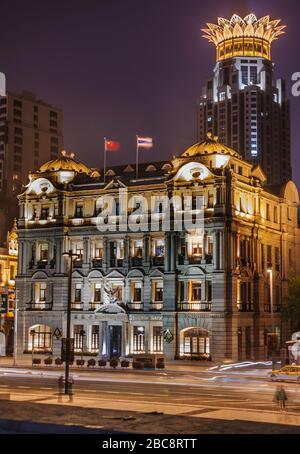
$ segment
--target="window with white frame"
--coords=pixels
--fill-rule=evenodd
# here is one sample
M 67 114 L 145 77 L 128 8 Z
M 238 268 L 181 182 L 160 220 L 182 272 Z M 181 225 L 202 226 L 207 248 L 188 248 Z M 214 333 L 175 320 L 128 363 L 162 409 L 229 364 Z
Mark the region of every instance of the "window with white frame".
M 156 257 L 164 257 L 165 251 L 165 243 L 164 239 L 155 239 L 153 240 L 154 246 L 153 255 Z
M 134 240 L 133 243 L 132 252 L 132 256 L 136 258 L 142 258 L 143 256 L 143 240 L 141 239 L 137 240 Z
M 94 300 L 92 301 L 99 303 L 97 302 L 101 302 L 101 283 L 94 283 L 94 294 L 93 296 Z
M 74 301 L 75 303 L 79 303 L 81 302 L 82 290 L 82 284 L 80 283 L 76 283 L 74 289 Z
M 99 351 L 99 325 L 92 325 L 91 340 L 91 350 L 92 352 L 96 352 Z
M 153 298 L 154 302 L 163 302 L 164 293 L 163 292 L 164 287 L 163 286 L 163 282 L 162 280 L 160 281 L 154 281 L 153 284 Z
M 190 293 L 191 301 L 194 302 L 200 302 L 202 294 L 201 295 L 202 289 L 202 287 L 201 282 L 197 281 L 193 282 L 190 282 Z
M 134 326 L 133 331 L 133 349 L 135 353 L 141 353 L 145 351 L 145 327 L 143 326 Z
M 156 353 L 162 353 L 163 351 L 163 338 L 162 327 L 160 326 L 154 326 L 153 329 L 153 352 Z
M 46 294 L 47 286 L 46 282 L 38 282 L 36 283 L 35 284 L 35 302 L 38 303 L 42 303 L 46 301 Z
M 44 261 L 46 262 L 48 259 L 48 252 L 49 248 L 48 243 L 41 243 L 39 247 L 39 260 Z
M 142 300 L 142 282 L 132 282 L 132 302 L 141 302 Z

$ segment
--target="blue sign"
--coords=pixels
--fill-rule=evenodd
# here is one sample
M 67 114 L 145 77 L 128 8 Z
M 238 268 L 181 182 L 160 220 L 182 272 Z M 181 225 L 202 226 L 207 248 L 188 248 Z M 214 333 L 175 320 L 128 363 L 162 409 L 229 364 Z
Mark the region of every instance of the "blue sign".
M 2 314 L 6 314 L 8 311 L 8 294 L 3 293 L 1 294 L 0 307 L 0 313 Z

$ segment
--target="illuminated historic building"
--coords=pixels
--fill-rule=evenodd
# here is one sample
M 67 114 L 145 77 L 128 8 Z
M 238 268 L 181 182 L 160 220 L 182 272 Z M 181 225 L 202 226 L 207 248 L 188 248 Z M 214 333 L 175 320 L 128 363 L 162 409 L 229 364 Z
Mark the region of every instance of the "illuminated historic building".
M 290 107 L 285 91 L 285 81 L 281 79 L 274 81 L 274 65 L 271 60 L 271 45 L 284 31 L 285 26 L 280 25 L 280 20 L 270 20 L 269 15 L 259 20 L 251 13 L 244 20 L 235 14 L 230 20 L 219 18 L 217 24 L 207 24 L 208 28 L 203 30 L 207 39 L 216 46 L 216 62 L 213 78 L 207 82 L 199 103 L 198 114 L 198 135 L 200 141 L 205 140 L 207 132 L 218 135 L 220 142 L 238 151 L 244 159 L 254 164 L 260 164 L 267 177 L 267 183 L 271 185 L 284 183 L 292 178 L 291 159 L 290 124 Z
M 195 144 L 172 161 L 140 164 L 138 180 L 132 165 L 114 167 L 107 170 L 105 181 L 101 174 L 64 153 L 61 158 L 44 164 L 38 171 L 32 172 L 26 190 L 19 197 L 20 214 L 18 222 L 19 258 L 17 282 L 18 298 L 18 355 L 34 352 L 51 353 L 58 358 L 61 353 L 61 336 L 66 333 L 67 277 L 66 260 L 62 253 L 71 249 L 75 254 L 72 286 L 72 334 L 77 354 L 96 354 L 100 357 L 125 356 L 140 353 L 165 353 L 168 359 L 209 358 L 213 360 L 263 358 L 268 357 L 268 339 L 275 334 L 279 341 L 281 334 L 280 307 L 288 286 L 290 269 L 299 269 L 299 233 L 297 225 L 298 192 L 291 180 L 280 187 L 265 189 L 266 176 L 260 167 L 247 162 L 235 151 L 218 142 L 216 138 L 208 136 L 204 142 Z M 130 198 L 129 214 L 135 218 L 142 196 L 150 203 L 150 196 L 172 201 L 170 227 L 166 232 L 159 227 L 165 218 L 165 204 L 157 203 L 152 209 L 158 228 L 146 232 L 132 231 L 123 220 L 124 212 L 119 211 L 119 190 Z M 116 231 L 101 232 L 96 228 L 97 218 L 101 213 L 97 200 L 103 195 L 110 195 L 118 201 L 113 221 L 120 227 Z M 188 196 L 184 211 L 193 216 L 198 212 L 197 197 L 203 201 L 203 230 L 179 229 L 175 222 L 183 207 L 175 202 Z M 148 212 L 140 223 L 148 225 Z

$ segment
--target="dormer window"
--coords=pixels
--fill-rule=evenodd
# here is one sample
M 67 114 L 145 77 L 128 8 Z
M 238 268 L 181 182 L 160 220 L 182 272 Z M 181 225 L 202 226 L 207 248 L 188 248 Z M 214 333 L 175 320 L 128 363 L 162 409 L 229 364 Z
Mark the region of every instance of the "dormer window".
M 76 203 L 75 212 L 75 218 L 82 218 L 83 216 L 83 203 Z
M 43 207 L 41 208 L 41 212 L 40 219 L 43 220 L 47 220 L 49 217 L 49 207 Z
M 157 171 L 156 167 L 153 165 L 151 164 L 147 166 L 146 171 L 147 172 L 153 172 Z

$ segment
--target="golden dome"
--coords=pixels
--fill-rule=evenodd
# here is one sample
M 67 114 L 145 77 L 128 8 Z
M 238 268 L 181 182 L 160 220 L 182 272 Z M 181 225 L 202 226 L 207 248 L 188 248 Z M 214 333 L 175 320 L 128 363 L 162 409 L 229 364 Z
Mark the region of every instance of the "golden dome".
M 72 153 L 68 156 L 66 152 L 62 150 L 61 157 L 54 160 L 47 162 L 40 167 L 39 172 L 44 173 L 44 172 L 63 171 L 73 171 L 77 173 L 81 173 L 90 174 L 92 170 L 83 163 L 78 162 L 74 159 L 75 155 Z
M 200 143 L 196 143 L 185 151 L 182 155 L 182 157 L 189 157 L 204 156 L 208 155 L 217 154 L 229 155 L 240 159 L 241 157 L 239 153 L 219 142 L 217 137 L 214 137 L 208 132 L 206 141 Z

